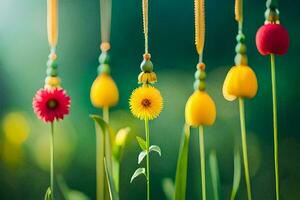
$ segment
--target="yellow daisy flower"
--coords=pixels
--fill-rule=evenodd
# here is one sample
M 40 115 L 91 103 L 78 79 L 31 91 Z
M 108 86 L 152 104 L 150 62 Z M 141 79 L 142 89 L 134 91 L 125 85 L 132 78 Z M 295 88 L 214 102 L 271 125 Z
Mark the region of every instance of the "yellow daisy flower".
M 141 86 L 133 91 L 129 101 L 131 111 L 134 116 L 142 120 L 147 119 L 151 120 L 159 116 L 160 112 L 162 111 L 163 105 L 163 99 L 161 95 L 159 90 L 151 86 Z

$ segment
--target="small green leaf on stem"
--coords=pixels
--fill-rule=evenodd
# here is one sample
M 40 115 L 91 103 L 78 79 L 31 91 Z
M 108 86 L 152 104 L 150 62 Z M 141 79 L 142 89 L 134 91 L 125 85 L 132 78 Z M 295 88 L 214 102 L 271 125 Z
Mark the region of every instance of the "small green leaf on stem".
M 161 155 L 161 150 L 159 146 L 155 145 L 151 145 L 149 149 L 149 152 L 153 151 L 158 153 L 160 157 Z
M 147 152 L 148 151 L 145 150 L 141 151 L 138 157 L 138 164 L 140 164 L 147 154 Z
M 146 178 L 146 173 L 145 168 L 138 168 L 134 173 L 131 178 L 131 182 L 130 180 L 131 184 L 135 178 L 141 175 L 144 175 Z
M 140 137 L 137 136 L 136 138 L 141 149 L 143 150 L 147 150 L 146 141 Z
M 52 200 L 52 194 L 51 189 L 52 188 L 48 187 L 46 192 L 45 195 L 44 200 Z

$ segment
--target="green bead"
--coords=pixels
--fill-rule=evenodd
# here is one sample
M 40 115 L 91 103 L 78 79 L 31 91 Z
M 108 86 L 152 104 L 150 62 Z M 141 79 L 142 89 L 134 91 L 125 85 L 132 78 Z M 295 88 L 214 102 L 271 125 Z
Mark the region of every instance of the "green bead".
M 47 66 L 50 68 L 52 68 L 57 69 L 58 67 L 57 61 L 55 60 L 51 60 L 50 58 L 47 62 Z
M 236 66 L 241 65 L 248 65 L 248 60 L 246 55 L 244 54 L 236 54 L 235 59 L 235 64 Z
M 246 53 L 246 49 L 247 49 L 245 44 L 241 43 L 239 43 L 237 44 L 235 49 L 236 53 L 245 54 Z
M 110 61 L 110 57 L 106 52 L 102 52 L 99 57 L 99 63 L 102 64 L 109 64 Z
M 204 91 L 206 88 L 206 83 L 204 81 L 200 81 L 199 88 L 199 90 Z
M 200 71 L 200 75 L 199 79 L 203 81 L 204 80 L 206 79 L 206 72 L 204 71 Z
M 206 78 L 206 72 L 205 71 L 197 70 L 195 73 L 195 79 L 200 80 L 205 80 Z
M 194 90 L 199 90 L 204 91 L 206 89 L 206 85 L 205 81 L 196 80 L 194 83 Z
M 243 33 L 239 33 L 236 37 L 236 41 L 240 43 L 244 43 L 245 41 L 245 35 Z
M 140 66 L 141 70 L 145 72 L 152 72 L 153 70 L 153 65 L 151 61 L 149 60 L 143 60 Z
M 110 66 L 107 64 L 100 64 L 97 70 L 98 70 L 98 74 L 104 73 L 109 74 L 110 74 Z
M 54 68 L 50 68 L 48 67 L 46 72 L 47 76 L 52 76 L 53 77 L 58 75 L 58 71 L 56 67 L 56 69 Z

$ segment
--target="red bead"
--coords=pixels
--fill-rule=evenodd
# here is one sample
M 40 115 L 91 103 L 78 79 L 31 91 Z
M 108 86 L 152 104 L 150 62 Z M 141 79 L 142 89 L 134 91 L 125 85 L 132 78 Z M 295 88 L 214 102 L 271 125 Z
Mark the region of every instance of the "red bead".
M 263 55 L 273 54 L 280 55 L 287 53 L 289 45 L 289 37 L 288 32 L 282 25 L 278 24 L 266 24 L 262 26 L 261 26 L 257 32 L 256 37 L 256 45 L 259 52 Z

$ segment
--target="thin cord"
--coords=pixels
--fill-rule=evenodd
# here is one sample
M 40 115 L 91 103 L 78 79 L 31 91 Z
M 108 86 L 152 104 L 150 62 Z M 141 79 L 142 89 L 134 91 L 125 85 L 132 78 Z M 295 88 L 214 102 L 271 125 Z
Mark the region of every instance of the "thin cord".
M 112 5 L 112 1 L 110 0 L 100 0 L 100 13 L 101 31 L 101 43 L 110 43 L 110 39 L 111 23 L 111 19 Z
M 196 49 L 198 54 L 201 55 L 203 54 L 204 45 L 205 37 L 205 4 L 204 0 L 195 0 L 194 3 L 195 21 L 195 39 Z
M 235 19 L 238 23 L 239 27 L 239 32 L 242 33 L 243 29 L 243 0 L 236 0 L 235 3 Z
M 279 200 L 279 176 L 278 157 L 278 137 L 277 118 L 277 107 L 276 88 L 276 83 L 275 64 L 275 55 L 273 54 L 271 54 L 271 68 L 272 86 L 272 90 L 273 108 L 273 122 L 274 140 L 274 157 L 275 171 L 276 189 L 276 200 Z
M 48 41 L 49 45 L 51 49 L 55 49 L 56 46 L 58 41 L 58 0 L 47 0 L 47 23 Z
M 148 53 L 148 0 L 142 0 L 142 4 L 143 20 L 144 35 L 145 41 L 145 53 Z

